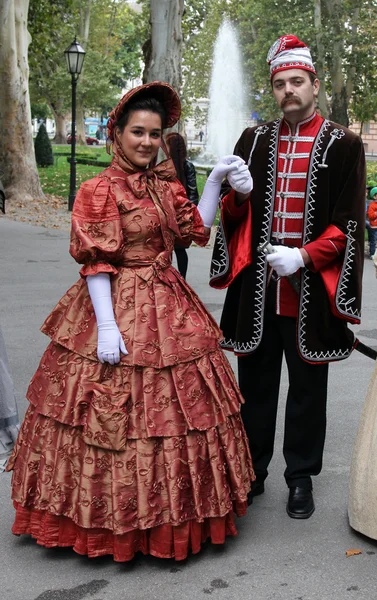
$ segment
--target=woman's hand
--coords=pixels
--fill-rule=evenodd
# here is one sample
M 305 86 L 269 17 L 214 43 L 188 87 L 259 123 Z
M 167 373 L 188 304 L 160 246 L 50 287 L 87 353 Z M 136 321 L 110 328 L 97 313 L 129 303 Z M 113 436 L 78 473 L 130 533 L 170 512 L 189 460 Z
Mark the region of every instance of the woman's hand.
M 198 205 L 198 209 L 203 221 L 205 227 L 210 228 L 213 224 L 216 214 L 219 200 L 221 185 L 223 178 L 231 172 L 238 168 L 238 166 L 245 162 L 239 157 L 234 155 L 230 155 L 222 158 L 215 166 L 208 178 L 204 187 L 201 199 Z
M 110 277 L 108 273 L 99 273 L 95 275 L 91 275 L 86 278 L 89 294 L 91 298 L 97 322 L 98 334 L 97 356 L 101 363 L 107 362 L 113 365 L 119 363 L 120 359 L 120 351 L 124 354 L 128 353 L 118 327 L 115 321 L 112 303 Z
M 126 355 L 128 353 L 115 320 L 110 321 L 106 321 L 98 325 L 98 339 L 97 354 L 98 358 L 101 363 L 107 362 L 113 365 L 120 362 L 120 352 Z

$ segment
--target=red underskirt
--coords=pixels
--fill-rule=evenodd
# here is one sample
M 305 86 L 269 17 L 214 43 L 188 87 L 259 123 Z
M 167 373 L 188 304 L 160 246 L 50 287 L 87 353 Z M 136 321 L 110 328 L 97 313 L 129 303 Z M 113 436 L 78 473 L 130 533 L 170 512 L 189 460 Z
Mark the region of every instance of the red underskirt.
M 81 555 L 86 555 L 91 558 L 112 554 L 114 561 L 121 562 L 130 561 L 138 551 L 160 558 L 175 558 L 175 560 L 184 560 L 188 555 L 190 551 L 195 554 L 201 550 L 201 544 L 209 538 L 213 544 L 223 544 L 227 535 L 236 536 L 237 532 L 234 521 L 234 516 L 232 512 L 223 517 L 207 518 L 201 523 L 192 520 L 177 526 L 166 524 L 146 530 L 135 530 L 119 535 L 114 535 L 110 530 L 102 529 L 85 529 L 77 525 L 70 519 L 64 516 L 56 516 L 43 511 L 25 508 L 15 502 L 16 516 L 12 531 L 14 535 L 30 534 L 41 545 L 47 548 L 58 547 L 72 547 L 75 552 Z

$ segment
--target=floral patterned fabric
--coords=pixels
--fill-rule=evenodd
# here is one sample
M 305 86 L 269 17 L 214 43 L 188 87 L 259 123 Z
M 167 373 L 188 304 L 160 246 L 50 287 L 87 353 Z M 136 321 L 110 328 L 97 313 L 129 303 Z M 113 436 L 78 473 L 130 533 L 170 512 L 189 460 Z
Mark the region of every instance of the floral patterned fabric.
M 236 535 L 232 512 L 245 515 L 247 494 L 254 476 L 247 440 L 239 413 L 242 398 L 229 363 L 219 347 L 221 331 L 194 292 L 171 265 L 171 254 L 177 239 L 204 245 L 208 239 L 198 210 L 188 199 L 168 166 L 148 173 L 126 173 L 116 164 L 79 188 L 72 219 L 71 254 L 82 266 L 81 279 L 68 290 L 41 328 L 52 339 L 30 384 L 27 395 L 30 403 L 8 469 L 13 469 L 12 496 L 17 510 L 13 533 L 29 533 L 45 546 L 73 546 L 78 553 L 94 556 L 112 553 L 115 560 L 130 560 L 137 550 L 163 557 L 185 558 L 190 550 L 198 553 L 201 542 L 209 536 L 213 543 L 223 543 L 226 535 Z M 99 363 L 97 356 L 97 327 L 84 276 L 101 272 L 110 272 L 115 318 L 129 353 L 115 366 Z

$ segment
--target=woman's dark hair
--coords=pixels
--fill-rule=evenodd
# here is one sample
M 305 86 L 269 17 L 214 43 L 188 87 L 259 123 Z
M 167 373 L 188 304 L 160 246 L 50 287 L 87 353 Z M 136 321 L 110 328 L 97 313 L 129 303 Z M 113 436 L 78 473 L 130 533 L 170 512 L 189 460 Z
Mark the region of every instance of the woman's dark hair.
M 121 133 L 123 133 L 124 129 L 127 124 L 132 113 L 141 110 L 148 111 L 154 113 L 159 114 L 161 118 L 162 129 L 164 129 L 166 126 L 167 117 L 166 112 L 163 106 L 156 98 L 150 97 L 142 97 L 141 95 L 137 95 L 135 99 L 131 99 L 126 105 L 124 111 L 117 121 L 115 125 L 119 128 Z
M 187 157 L 187 151 L 185 142 L 183 137 L 179 133 L 171 132 L 166 137 L 166 143 L 167 143 L 170 156 L 172 159 L 177 173 L 177 177 L 182 184 L 186 188 L 187 183 L 185 171 L 185 161 Z

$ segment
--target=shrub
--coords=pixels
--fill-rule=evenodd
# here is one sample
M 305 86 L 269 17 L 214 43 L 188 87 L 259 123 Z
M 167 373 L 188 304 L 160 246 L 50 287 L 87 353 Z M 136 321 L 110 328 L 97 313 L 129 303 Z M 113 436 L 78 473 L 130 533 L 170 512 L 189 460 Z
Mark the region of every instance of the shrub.
M 37 165 L 40 167 L 45 167 L 53 165 L 54 163 L 52 148 L 46 129 L 44 124 L 42 123 L 39 128 L 35 141 L 35 153 Z
M 201 147 L 194 147 L 196 148 L 192 148 L 188 149 L 188 156 L 189 160 L 195 160 L 199 155 L 202 149 Z

